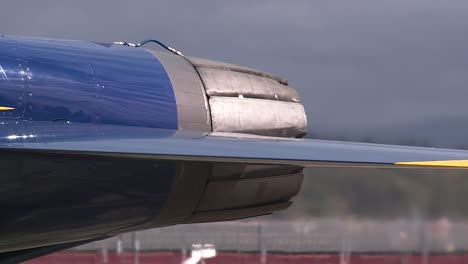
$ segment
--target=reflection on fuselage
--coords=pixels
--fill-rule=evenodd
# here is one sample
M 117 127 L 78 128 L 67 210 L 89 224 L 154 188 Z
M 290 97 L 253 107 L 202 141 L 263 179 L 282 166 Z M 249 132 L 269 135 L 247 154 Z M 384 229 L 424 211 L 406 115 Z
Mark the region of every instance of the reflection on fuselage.
M 216 250 L 216 256 L 205 261 L 209 263 L 225 263 L 229 261 L 244 263 L 422 263 L 465 263 L 468 257 L 468 209 L 463 200 L 468 181 L 462 170 L 453 169 L 442 178 L 435 169 L 421 169 L 416 177 L 404 168 L 395 173 L 383 168 L 377 175 L 364 175 L 358 169 L 334 170 L 335 174 L 331 174 L 329 169 L 312 168 L 305 171 L 305 184 L 293 207 L 279 214 L 242 221 L 205 224 L 175 226 L 129 234 L 85 245 L 63 254 L 72 260 L 84 252 L 100 259 L 105 255 L 111 264 L 130 256 L 140 259 L 181 263 L 190 258 L 193 244 L 210 245 Z M 117 244 L 123 247 L 120 253 L 113 253 Z M 53 254 L 48 260 L 54 259 Z

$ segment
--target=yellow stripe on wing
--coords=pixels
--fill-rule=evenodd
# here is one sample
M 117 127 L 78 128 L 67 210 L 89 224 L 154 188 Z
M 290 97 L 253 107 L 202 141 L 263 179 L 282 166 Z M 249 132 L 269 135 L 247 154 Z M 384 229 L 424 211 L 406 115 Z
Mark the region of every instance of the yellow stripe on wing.
M 15 110 L 15 108 L 9 107 L 0 106 L 0 111 L 4 111 Z
M 394 164 L 399 165 L 422 166 L 429 166 L 450 167 L 459 167 L 468 168 L 468 160 L 443 160 L 439 161 L 422 161 L 402 162 L 397 162 Z

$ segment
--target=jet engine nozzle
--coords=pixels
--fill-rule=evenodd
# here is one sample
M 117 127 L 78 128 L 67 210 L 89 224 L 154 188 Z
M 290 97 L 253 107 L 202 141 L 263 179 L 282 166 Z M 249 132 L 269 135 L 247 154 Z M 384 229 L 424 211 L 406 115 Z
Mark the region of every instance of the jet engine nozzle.
M 207 131 L 243 133 L 267 136 L 298 138 L 304 137 L 307 132 L 307 123 L 305 111 L 298 94 L 295 89 L 289 86 L 286 79 L 245 67 L 204 59 L 176 56 L 172 54 L 151 51 L 163 65 L 168 74 L 174 89 L 178 111 L 180 129 L 202 129 Z

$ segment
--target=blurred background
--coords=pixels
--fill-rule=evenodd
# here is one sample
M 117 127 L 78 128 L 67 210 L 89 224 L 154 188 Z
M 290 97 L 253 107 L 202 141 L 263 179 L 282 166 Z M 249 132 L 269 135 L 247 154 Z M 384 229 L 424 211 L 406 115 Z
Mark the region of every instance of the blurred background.
M 325 139 L 463 149 L 468 149 L 468 88 L 468 2 L 460 0 L 401 0 L 311 1 L 307 0 L 275 1 L 203 1 L 41 0 L 3 0 L 0 9 L 0 34 L 88 40 L 103 42 L 122 41 L 138 42 L 147 38 L 157 38 L 191 56 L 213 59 L 246 66 L 287 77 L 301 95 L 308 115 L 309 137 Z M 203 261 L 210 263 L 468 263 L 468 205 L 465 201 L 468 180 L 462 172 L 457 170 L 445 177 L 440 177 L 436 170 L 428 170 L 424 177 L 409 177 L 402 171 L 397 175 L 383 169 L 375 176 L 365 177 L 352 170 L 343 171 L 332 177 L 323 177 L 320 169 L 307 169 L 303 188 L 292 208 L 279 214 L 242 221 L 216 224 L 178 226 L 125 235 L 39 259 L 30 263 L 193 263 Z

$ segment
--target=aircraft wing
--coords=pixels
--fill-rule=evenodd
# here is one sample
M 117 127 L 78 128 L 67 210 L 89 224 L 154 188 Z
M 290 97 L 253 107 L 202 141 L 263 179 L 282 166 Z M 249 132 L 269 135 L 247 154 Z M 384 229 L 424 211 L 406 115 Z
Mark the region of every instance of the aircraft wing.
M 45 126 L 25 127 L 0 136 L 0 151 L 3 157 L 0 168 L 14 176 L 3 180 L 1 201 L 4 205 L 7 216 L 3 223 L 1 246 L 7 252 L 0 256 L 0 262 L 21 261 L 90 241 L 102 239 L 130 231 L 141 230 L 175 224 L 219 221 L 236 219 L 266 214 L 287 208 L 299 190 L 303 180 L 302 167 L 332 168 L 321 173 L 336 173 L 335 169 L 351 168 L 360 170 L 364 174 L 378 175 L 381 169 L 395 170 L 405 168 L 397 173 L 421 176 L 428 171 L 420 168 L 438 169 L 442 177 L 447 170 L 468 168 L 468 151 L 344 142 L 304 139 L 290 139 L 230 133 L 202 133 L 160 129 L 82 124 L 49 124 Z
M 8 135 L 3 135 L 0 148 L 11 151 L 25 151 L 70 154 L 83 154 L 88 155 L 151 158 L 166 160 L 220 162 L 290 165 L 309 167 L 358 166 L 376 165 L 468 167 L 468 151 L 458 150 L 361 143 L 306 139 L 291 139 L 275 137 L 258 136 L 235 133 L 201 133 L 151 128 L 140 128 L 110 125 L 106 126 L 96 126 L 85 124 L 64 125 L 47 126 L 44 130 L 36 128 L 33 132 L 23 128 L 24 133 Z

